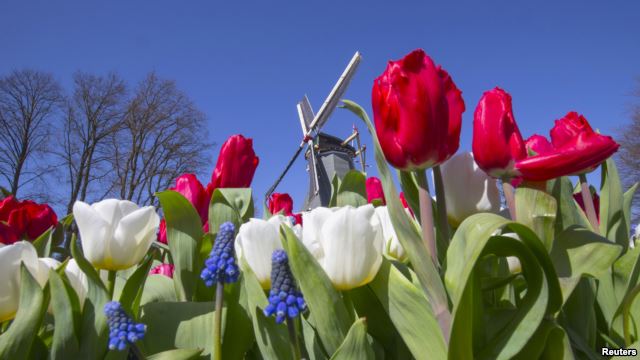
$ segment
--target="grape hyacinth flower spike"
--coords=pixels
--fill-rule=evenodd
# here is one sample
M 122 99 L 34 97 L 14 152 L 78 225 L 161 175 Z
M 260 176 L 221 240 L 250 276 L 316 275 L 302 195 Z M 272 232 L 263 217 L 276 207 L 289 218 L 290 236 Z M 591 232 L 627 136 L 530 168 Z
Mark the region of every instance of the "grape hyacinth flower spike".
M 107 323 L 109 327 L 109 349 L 112 350 L 124 351 L 130 344 L 134 353 L 139 353 L 139 349 L 136 348 L 135 342 L 143 338 L 146 331 L 146 325 L 141 323 L 137 323 L 129 316 L 126 313 L 119 302 L 115 301 L 112 301 L 105 304 L 104 308 L 104 312 L 107 318 Z
M 236 261 L 233 243 L 234 239 L 235 227 L 233 223 L 229 222 L 221 224 L 212 249 L 208 258 L 205 262 L 205 267 L 201 273 L 201 277 L 208 288 L 219 283 L 231 283 L 237 281 L 240 274 Z
M 276 323 L 281 323 L 286 319 L 292 350 L 295 355 L 295 359 L 301 359 L 300 347 L 297 338 L 295 323 L 292 321 L 307 308 L 302 294 L 298 289 L 295 279 L 290 269 L 287 254 L 284 250 L 279 249 L 274 251 L 272 255 L 271 288 L 269 295 L 269 303 L 264 310 L 265 316 L 275 316 Z
M 221 347 L 221 334 L 222 312 L 224 292 L 224 285 L 238 281 L 240 273 L 236 262 L 234 246 L 235 230 L 234 224 L 230 222 L 226 222 L 220 225 L 213 247 L 208 258 L 205 262 L 205 267 L 201 273 L 201 277 L 207 287 L 216 286 L 214 328 L 213 334 L 214 338 L 214 360 L 222 360 Z

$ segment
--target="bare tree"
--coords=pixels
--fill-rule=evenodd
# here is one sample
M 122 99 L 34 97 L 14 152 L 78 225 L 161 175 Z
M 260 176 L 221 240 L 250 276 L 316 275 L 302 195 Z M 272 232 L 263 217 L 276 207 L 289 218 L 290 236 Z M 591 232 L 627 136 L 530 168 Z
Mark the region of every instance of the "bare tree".
M 637 102 L 633 104 L 631 111 L 631 117 L 630 121 L 623 129 L 617 139 L 621 146 L 618 156 L 620 167 L 620 172 L 623 184 L 627 188 L 640 181 L 640 80 L 638 78 L 637 87 L 633 95 Z M 632 222 L 637 223 L 640 219 L 640 191 L 636 191 L 632 204 Z
M 115 174 L 113 181 L 115 195 L 123 199 L 131 200 L 139 204 L 157 204 L 154 194 L 169 187 L 174 179 L 184 172 L 199 172 L 207 163 L 206 161 L 211 145 L 207 140 L 204 114 L 198 110 L 192 101 L 176 87 L 175 82 L 159 78 L 152 72 L 138 85 L 134 95 L 128 104 L 123 131 L 116 136 L 111 137 L 115 154 L 112 167 Z
M 32 181 L 37 180 L 48 171 L 47 160 L 39 164 L 33 156 L 45 152 L 48 146 L 48 142 L 52 127 L 50 120 L 58 108 L 61 98 L 61 93 L 59 85 L 50 74 L 32 70 L 15 71 L 0 79 L 0 174 L 7 183 L 10 192 L 17 196 L 20 189 Z
M 111 146 L 111 138 L 123 127 L 126 99 L 126 88 L 123 80 L 114 74 L 99 76 L 82 73 L 75 73 L 74 78 L 74 88 L 73 93 L 67 104 L 62 132 L 62 151 L 60 155 L 63 161 L 68 181 L 69 189 L 66 205 L 67 212 L 71 213 L 75 200 L 85 200 L 92 191 L 91 185 L 105 178 L 111 171 L 110 167 L 114 152 Z M 98 199 L 103 198 L 110 189 L 96 188 L 94 197 Z

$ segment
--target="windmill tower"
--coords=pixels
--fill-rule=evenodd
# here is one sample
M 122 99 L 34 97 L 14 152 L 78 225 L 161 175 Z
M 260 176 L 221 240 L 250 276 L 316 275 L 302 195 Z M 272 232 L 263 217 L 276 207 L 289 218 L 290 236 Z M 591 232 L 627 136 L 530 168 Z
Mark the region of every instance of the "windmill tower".
M 363 169 L 365 168 L 364 155 L 365 148 L 360 146 L 359 134 L 355 126 L 352 134 L 344 140 L 321 131 L 338 104 L 357 68 L 361 59 L 360 53 L 356 52 L 317 113 L 314 113 L 308 98 L 304 96 L 302 100 L 298 102 L 297 107 L 303 138 L 298 148 L 284 170 L 270 189 L 266 193 L 266 201 L 284 177 L 304 148 L 307 162 L 307 169 L 309 173 L 309 190 L 304 203 L 304 211 L 320 206 L 327 206 L 331 196 L 331 182 L 334 176 L 341 178 L 349 171 L 355 168 L 354 159 L 358 157 Z M 348 143 L 356 141 L 357 149 Z

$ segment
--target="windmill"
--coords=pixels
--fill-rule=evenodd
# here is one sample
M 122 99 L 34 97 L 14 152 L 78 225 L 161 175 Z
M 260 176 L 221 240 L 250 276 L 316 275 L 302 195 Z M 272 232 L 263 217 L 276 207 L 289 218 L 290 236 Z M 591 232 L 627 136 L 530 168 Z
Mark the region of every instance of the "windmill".
M 331 196 L 331 182 L 334 176 L 341 178 L 349 171 L 355 168 L 354 160 L 357 156 L 364 172 L 365 166 L 365 147 L 361 147 L 358 129 L 354 126 L 352 134 L 344 140 L 334 136 L 321 132 L 322 127 L 326 124 L 351 80 L 361 60 L 360 52 L 356 52 L 329 94 L 317 113 L 315 115 L 309 100 L 306 95 L 297 103 L 297 107 L 303 138 L 299 146 L 283 171 L 267 192 L 265 200 L 267 201 L 289 170 L 297 158 L 304 150 L 310 180 L 309 191 L 305 200 L 304 210 L 308 210 L 320 206 L 327 206 Z M 357 148 L 348 143 L 355 141 Z

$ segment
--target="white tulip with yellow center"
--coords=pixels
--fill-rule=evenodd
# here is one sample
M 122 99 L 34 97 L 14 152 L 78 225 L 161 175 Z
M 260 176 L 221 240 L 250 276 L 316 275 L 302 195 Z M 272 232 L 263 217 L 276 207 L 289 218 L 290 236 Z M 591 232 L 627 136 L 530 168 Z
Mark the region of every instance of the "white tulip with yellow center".
M 43 258 L 39 259 L 36 250 L 31 243 L 24 241 L 20 241 L 13 244 L 0 247 L 0 285 L 0 322 L 12 319 L 15 315 L 18 309 L 20 293 L 21 277 L 20 265 L 22 262 L 34 278 L 43 288 L 48 280 L 49 270 L 57 268 L 61 263 L 51 258 Z
M 347 290 L 367 284 L 374 278 L 380 268 L 385 241 L 381 224 L 373 206 L 370 204 L 356 208 L 347 206 L 335 209 L 317 208 L 303 215 L 303 242 L 322 267 L 337 290 Z
M 81 201 L 76 201 L 73 207 L 73 214 L 79 230 L 84 255 L 96 268 L 108 270 L 121 270 L 129 268 L 140 262 L 148 250 L 156 236 L 160 220 L 153 206 L 140 207 L 131 201 L 112 199 L 107 199 L 90 205 Z
M 387 206 L 379 206 L 374 209 L 380 221 L 382 228 L 385 241 L 384 249 L 384 253 L 388 256 L 392 257 L 400 261 L 404 261 L 406 258 L 406 253 L 399 241 L 396 233 L 393 227 Z
M 248 222 L 241 225 L 235 240 L 234 245 L 237 258 L 244 258 L 263 288 L 264 289 L 269 289 L 271 285 L 271 259 L 273 251 L 277 249 L 282 249 L 282 244 L 280 238 L 280 227 L 283 223 L 292 228 L 295 234 L 300 237 L 300 225 L 292 226 L 291 220 L 282 215 L 274 215 L 269 220 L 265 220 L 256 218 L 251 218 Z
M 500 197 L 496 180 L 490 177 L 483 171 L 478 166 L 475 162 L 472 153 L 467 152 L 457 154 L 453 157 L 440 165 L 444 184 L 445 196 L 448 218 L 451 225 L 456 227 L 468 217 L 480 212 L 487 212 L 498 213 L 500 210 Z
M 77 263 L 75 259 L 70 259 L 67 264 L 65 268 L 65 273 L 72 287 L 78 295 L 79 301 L 81 309 L 83 305 L 88 291 L 88 281 L 86 275 L 82 272 Z

